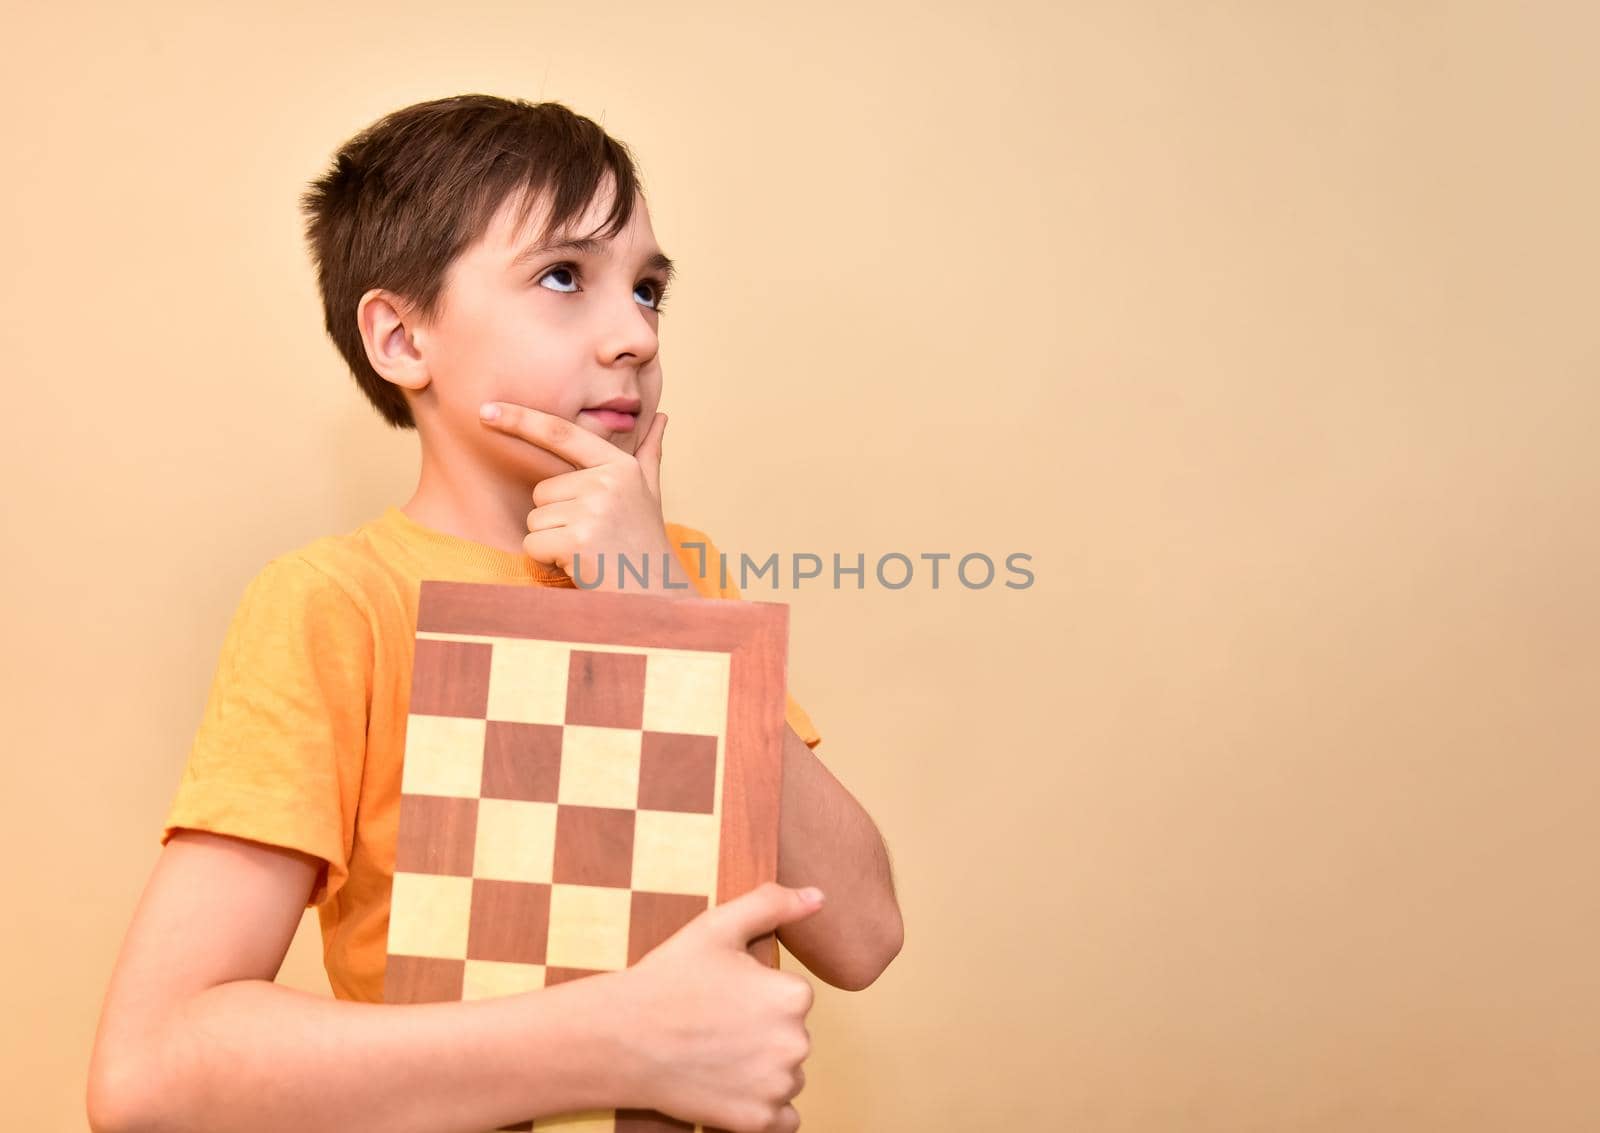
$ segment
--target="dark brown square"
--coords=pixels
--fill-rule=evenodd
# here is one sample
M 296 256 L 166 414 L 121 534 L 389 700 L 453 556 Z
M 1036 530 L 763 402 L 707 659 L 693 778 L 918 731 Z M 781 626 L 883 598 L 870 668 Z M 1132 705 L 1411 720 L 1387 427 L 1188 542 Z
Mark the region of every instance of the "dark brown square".
M 555 802 L 557 798 L 563 726 L 489 720 L 486 724 L 482 792 L 483 797 L 529 801 Z
M 560 804 L 557 810 L 552 876 L 555 883 L 627 888 L 631 883 L 635 814 L 633 810 Z
M 636 729 L 642 727 L 643 715 L 646 658 L 645 654 L 588 651 L 574 648 L 570 655 L 565 723 Z
M 544 970 L 544 986 L 548 987 L 557 984 L 583 978 L 594 975 L 604 974 L 604 970 L 595 970 L 553 966 L 547 966 Z
M 638 806 L 642 809 L 711 814 L 714 810 L 716 773 L 717 738 L 713 736 L 644 731 L 642 735 Z
M 492 650 L 491 644 L 419 638 L 415 642 L 409 712 L 415 714 L 482 718 L 486 715 Z
M 630 966 L 709 907 L 709 900 L 706 896 L 636 891 L 631 894 L 628 959 Z
M 384 978 L 384 1001 L 409 1003 L 458 1001 L 462 998 L 464 985 L 464 960 L 390 954 L 386 959 Z
M 470 959 L 539 964 L 544 962 L 548 942 L 550 887 L 546 884 L 475 878 L 472 892 L 467 954 Z
M 458 876 L 472 876 L 476 835 L 477 799 L 423 795 L 401 794 L 395 865 L 397 871 Z

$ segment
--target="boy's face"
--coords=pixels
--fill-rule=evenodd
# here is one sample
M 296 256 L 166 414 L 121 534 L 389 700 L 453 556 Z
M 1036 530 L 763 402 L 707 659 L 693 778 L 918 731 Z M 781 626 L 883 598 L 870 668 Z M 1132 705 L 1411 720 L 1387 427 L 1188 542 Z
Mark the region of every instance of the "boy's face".
M 570 420 L 632 454 L 650 427 L 662 393 L 657 305 L 664 293 L 665 266 L 651 261 L 661 257 L 641 195 L 626 228 L 594 250 L 563 248 L 526 254 L 547 214 L 536 205 L 521 231 L 513 231 L 513 201 L 504 202 L 482 239 L 465 249 L 448 270 L 440 315 L 434 324 L 410 323 L 411 344 L 406 362 L 385 375 L 405 386 L 420 434 L 440 455 L 469 454 L 526 485 L 573 469 L 563 457 L 479 422 L 478 408 L 486 400 L 526 405 Z M 551 241 L 589 234 L 604 221 L 613 188 L 609 181 L 572 229 L 551 235 Z M 619 397 L 633 403 L 637 412 L 622 420 L 591 408 Z

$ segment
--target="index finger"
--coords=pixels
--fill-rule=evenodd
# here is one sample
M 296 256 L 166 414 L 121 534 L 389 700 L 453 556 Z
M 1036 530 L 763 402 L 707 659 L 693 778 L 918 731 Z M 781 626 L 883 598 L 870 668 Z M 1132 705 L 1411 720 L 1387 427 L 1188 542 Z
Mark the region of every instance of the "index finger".
M 630 455 L 599 436 L 560 416 L 515 403 L 487 402 L 480 409 L 480 418 L 483 422 L 563 457 L 579 468 L 594 467 L 626 458 Z M 492 418 L 486 415 L 492 406 L 499 413 Z

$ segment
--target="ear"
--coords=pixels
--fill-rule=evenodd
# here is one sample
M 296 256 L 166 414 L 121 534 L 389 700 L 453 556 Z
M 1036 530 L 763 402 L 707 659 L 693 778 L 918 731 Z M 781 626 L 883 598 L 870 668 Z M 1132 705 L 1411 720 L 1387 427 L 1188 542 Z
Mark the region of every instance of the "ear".
M 387 381 L 413 391 L 425 388 L 431 379 L 424 354 L 423 331 L 402 301 L 384 289 L 370 289 L 358 302 L 357 319 L 366 355 L 374 370 Z

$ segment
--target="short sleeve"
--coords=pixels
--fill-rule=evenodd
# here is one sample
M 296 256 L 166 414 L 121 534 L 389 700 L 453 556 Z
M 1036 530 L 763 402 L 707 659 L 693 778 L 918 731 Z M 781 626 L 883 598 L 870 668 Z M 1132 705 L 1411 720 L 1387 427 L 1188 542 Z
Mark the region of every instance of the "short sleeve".
M 308 560 L 292 554 L 271 560 L 247 585 L 228 628 L 203 714 L 159 840 L 164 846 L 178 827 L 204 830 L 297 850 L 322 859 L 307 907 L 331 899 L 347 879 L 371 699 L 373 648 L 370 622 L 342 587 Z
M 723 577 L 732 571 L 722 571 L 722 553 L 703 531 L 669 523 L 667 527 L 680 560 L 686 568 L 691 583 L 701 596 L 741 600 L 742 595 L 730 579 Z M 786 689 L 786 720 L 800 738 L 814 750 L 822 740 L 808 714 Z

